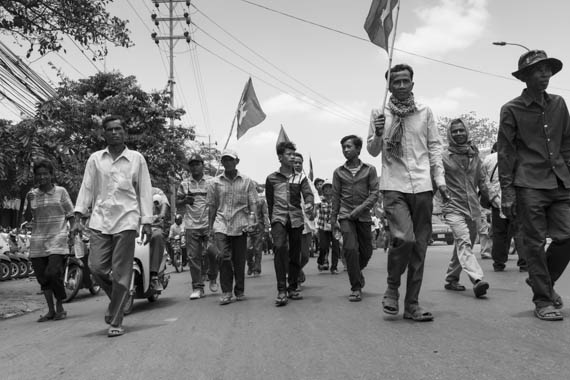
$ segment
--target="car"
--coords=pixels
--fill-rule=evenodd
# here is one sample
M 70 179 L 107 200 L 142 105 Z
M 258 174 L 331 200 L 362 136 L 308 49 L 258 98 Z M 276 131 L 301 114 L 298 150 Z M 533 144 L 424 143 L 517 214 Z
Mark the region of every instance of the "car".
M 454 243 L 454 239 L 453 234 L 450 227 L 442 220 L 442 214 L 434 214 L 432 217 L 432 236 L 430 242 L 430 244 L 436 241 L 441 241 L 445 242 L 449 245 L 452 245 Z

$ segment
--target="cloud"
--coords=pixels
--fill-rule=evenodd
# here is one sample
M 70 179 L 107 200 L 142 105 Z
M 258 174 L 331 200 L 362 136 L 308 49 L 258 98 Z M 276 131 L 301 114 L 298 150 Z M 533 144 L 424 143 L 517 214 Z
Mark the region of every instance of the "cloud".
M 421 7 L 414 12 L 422 23 L 413 33 L 399 33 L 395 46 L 399 49 L 435 58 L 439 58 L 450 51 L 463 49 L 474 43 L 485 31 L 489 13 L 487 9 L 487 0 L 439 0 L 437 5 L 430 7 Z
M 275 144 L 279 135 L 273 131 L 263 131 L 256 134 L 252 134 L 253 130 L 248 131 L 249 135 L 247 133 L 243 139 L 246 143 L 248 147 L 252 145 L 257 146 L 264 146 L 268 144 Z
M 448 90 L 441 96 L 430 98 L 420 98 L 420 102 L 430 106 L 436 115 L 443 116 L 449 116 L 459 112 L 459 107 L 465 108 L 465 101 L 477 97 L 477 95 L 461 87 L 457 87 Z

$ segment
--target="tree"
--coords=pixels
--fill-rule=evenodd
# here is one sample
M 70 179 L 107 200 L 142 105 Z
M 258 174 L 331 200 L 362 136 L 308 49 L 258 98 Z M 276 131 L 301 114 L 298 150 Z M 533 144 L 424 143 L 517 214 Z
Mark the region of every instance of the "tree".
M 0 31 L 7 33 L 25 40 L 30 44 L 27 54 L 28 58 L 35 49 L 42 55 L 51 51 L 60 51 L 62 47 L 62 36 L 66 35 L 79 43 L 82 47 L 92 50 L 95 57 L 105 56 L 107 52 L 105 45 L 108 41 L 118 46 L 128 47 L 132 44 L 127 27 L 127 21 L 111 16 L 105 9 L 114 0 L 1 0 L 0 5 Z
M 472 112 L 459 116 L 464 122 L 469 130 L 470 137 L 473 142 L 479 149 L 490 148 L 496 140 L 498 131 L 498 127 L 496 122 L 488 119 L 489 118 L 479 118 L 475 112 L 471 111 Z M 440 117 L 437 123 L 438 129 L 445 145 L 447 145 L 447 129 L 451 121 L 456 118 L 446 117 Z
M 56 166 L 56 178 L 58 183 L 66 187 L 73 199 L 80 187 L 86 162 L 90 154 L 105 147 L 100 122 L 105 115 L 113 114 L 121 116 L 125 121 L 129 135 L 127 146 L 142 153 L 147 161 L 153 184 L 167 191 L 173 178 L 181 178 L 186 162 L 187 151 L 186 142 L 194 139 L 194 128 L 179 126 L 169 127 L 168 118 L 173 117 L 179 120 L 185 111 L 181 109 L 172 109 L 167 91 L 146 93 L 138 85 L 135 78 L 117 73 L 100 73 L 91 77 L 77 81 L 65 79 L 56 91 L 56 96 L 40 105 L 36 116 L 14 125 L 5 122 L 0 125 L 0 193 L 21 198 L 32 186 L 33 180 L 31 163 L 39 158 L 49 158 Z

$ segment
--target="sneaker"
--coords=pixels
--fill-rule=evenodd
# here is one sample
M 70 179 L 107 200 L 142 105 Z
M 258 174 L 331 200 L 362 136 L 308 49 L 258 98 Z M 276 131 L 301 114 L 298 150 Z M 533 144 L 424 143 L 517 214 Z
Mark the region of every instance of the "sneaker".
M 222 296 L 219 301 L 220 305 L 225 305 L 229 304 L 233 301 L 231 293 L 223 293 Z
M 245 300 L 246 296 L 245 298 L 245 294 L 238 294 L 240 295 L 235 295 L 235 300 L 239 302 L 240 301 L 241 301 Z
M 331 269 L 331 274 L 335 275 L 340 273 L 339 272 L 335 267 L 335 269 Z
M 204 290 L 202 289 L 194 289 L 189 298 L 190 298 L 190 300 L 200 299 L 200 298 L 204 297 Z
M 486 294 L 489 287 L 489 285 L 487 282 L 479 280 L 480 281 L 477 281 L 473 288 L 474 293 L 477 298 L 479 298 L 485 295 Z
M 215 280 L 211 280 L 209 286 L 210 291 L 213 293 L 219 292 L 218 291 L 218 285 Z

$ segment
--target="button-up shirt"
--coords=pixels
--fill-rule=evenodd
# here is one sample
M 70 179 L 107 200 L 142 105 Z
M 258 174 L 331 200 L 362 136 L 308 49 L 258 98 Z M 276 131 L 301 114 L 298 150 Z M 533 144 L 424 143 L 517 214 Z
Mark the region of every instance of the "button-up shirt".
M 75 211 L 83 214 L 87 213 L 88 207 L 92 206 L 92 212 L 88 227 L 106 234 L 113 234 L 128 230 L 138 230 L 139 223 L 148 224 L 153 222 L 152 202 L 152 187 L 147 164 L 141 153 L 125 148 L 122 153 L 114 160 L 107 148 L 93 153 L 88 159 L 81 187 L 77 198 Z
M 385 125 L 383 137 L 376 136 L 373 120 L 380 113 L 377 109 L 372 111 L 367 144 L 367 149 L 370 154 L 375 157 L 382 153 L 382 167 L 380 183 L 380 190 L 398 191 L 404 193 L 418 193 L 433 190 L 432 175 L 437 186 L 445 185 L 444 171 L 441 158 L 442 144 L 432 112 L 430 108 L 421 104 L 416 104 L 418 111 L 403 118 L 405 125 L 401 142 L 403 153 L 402 157 L 392 157 L 384 153 L 384 142 L 391 134 L 395 117 L 387 107 L 385 111 Z
M 558 187 L 557 178 L 564 184 L 565 188 L 570 188 L 570 173 L 568 166 L 570 159 L 570 118 L 566 104 L 561 96 L 544 93 L 545 104 L 541 105 L 534 100 L 525 89 L 520 96 L 508 102 L 501 108 L 498 138 L 498 160 L 499 176 L 504 199 L 514 195 L 514 187 L 523 187 L 537 189 L 554 189 Z M 503 201 L 511 201 L 514 199 L 505 199 Z
M 484 160 L 482 166 L 482 173 L 485 179 L 485 184 L 487 188 L 490 202 L 491 201 L 496 198 L 498 203 L 501 204 L 501 190 L 499 181 L 499 177 L 497 157 L 497 153 L 495 152 L 488 155 Z
M 316 220 L 317 228 L 320 230 L 328 231 L 332 231 L 331 221 L 330 219 L 332 208 L 332 201 L 327 198 L 323 197 L 320 204 L 317 207 L 318 211 L 318 215 Z
M 302 227 L 304 224 L 304 219 L 302 207 L 302 203 L 314 205 L 314 196 L 306 176 L 301 173 L 292 173 L 289 176 L 277 171 L 268 176 L 266 180 L 266 197 L 271 224 L 280 223 L 285 226 L 289 220 L 292 228 Z
M 471 158 L 466 155 L 459 155 L 448 152 L 443 154 L 443 161 L 445 172 L 445 180 L 450 197 L 449 201 L 443 204 L 442 211 L 445 214 L 451 213 L 464 215 L 470 217 L 474 220 L 478 220 L 481 216 L 478 192 L 480 191 L 486 193 L 487 191 L 481 169 L 481 160 L 477 154 Z
M 332 208 L 330 220 L 332 222 L 343 219 L 347 219 L 355 209 L 359 209 L 358 222 L 371 222 L 371 218 L 370 211 L 379 198 L 379 183 L 377 173 L 374 166 L 361 162 L 359 169 L 354 175 L 346 164 L 339 167 L 334 171 L 333 178 L 333 183 Z
M 249 224 L 248 216 L 250 212 L 255 212 L 257 205 L 257 194 L 254 182 L 248 177 L 238 172 L 236 176 L 232 179 L 228 178 L 224 173 L 212 179 L 207 191 L 207 203 L 209 207 L 213 207 L 216 211 L 213 223 L 213 231 L 217 233 L 222 233 L 229 236 L 240 236 Z
M 213 177 L 204 174 L 200 180 L 195 180 L 192 176 L 187 179 L 182 181 L 177 190 L 177 195 L 178 197 L 191 195 L 194 199 L 193 205 L 185 204 L 184 207 L 184 224 L 186 229 L 197 229 L 208 228 L 208 213 L 206 200 L 208 187 Z

